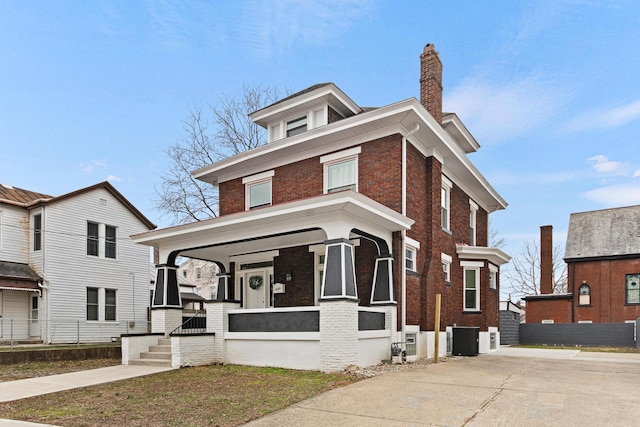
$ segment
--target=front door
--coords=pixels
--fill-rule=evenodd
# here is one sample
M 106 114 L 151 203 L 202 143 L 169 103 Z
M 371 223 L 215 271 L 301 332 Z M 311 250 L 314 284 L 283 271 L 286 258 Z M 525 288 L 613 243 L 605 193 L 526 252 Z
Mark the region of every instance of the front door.
M 29 333 L 30 337 L 40 337 L 39 322 L 39 295 L 32 295 L 31 297 L 30 310 L 29 315 L 30 313 L 30 322 Z
M 254 308 L 266 308 L 272 306 L 271 301 L 271 289 L 273 273 L 273 268 L 264 268 L 266 269 L 242 270 L 239 275 L 240 285 L 242 287 L 245 301 L 244 307 L 249 309 Z

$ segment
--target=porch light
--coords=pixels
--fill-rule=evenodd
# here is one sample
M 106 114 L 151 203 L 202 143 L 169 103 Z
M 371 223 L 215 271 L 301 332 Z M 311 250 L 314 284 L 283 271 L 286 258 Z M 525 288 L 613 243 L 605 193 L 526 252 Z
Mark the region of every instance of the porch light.
M 291 272 L 287 272 L 285 276 L 285 280 L 287 281 L 291 281 L 292 279 L 292 274 Z

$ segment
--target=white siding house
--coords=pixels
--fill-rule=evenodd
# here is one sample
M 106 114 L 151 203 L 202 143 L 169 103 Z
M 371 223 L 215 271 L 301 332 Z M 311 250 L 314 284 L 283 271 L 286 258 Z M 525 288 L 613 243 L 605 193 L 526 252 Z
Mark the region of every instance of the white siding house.
M 149 270 L 149 250 L 131 242 L 130 235 L 154 229 L 154 225 L 129 202 L 107 181 L 57 197 L 53 197 L 11 187 L 0 185 L 0 284 L 0 313 L 2 325 L 0 340 L 41 340 L 45 342 L 96 342 L 107 341 L 128 332 L 147 332 L 147 322 Z

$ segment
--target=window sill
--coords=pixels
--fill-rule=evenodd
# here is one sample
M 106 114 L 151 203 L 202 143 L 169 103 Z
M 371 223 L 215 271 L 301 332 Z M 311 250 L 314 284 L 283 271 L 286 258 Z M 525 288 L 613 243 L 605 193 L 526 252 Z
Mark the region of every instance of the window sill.
M 414 277 L 419 277 L 419 273 L 413 270 L 407 269 L 405 269 L 407 275 L 416 276 Z
M 483 312 L 480 310 L 463 310 L 463 314 L 480 314 Z
M 589 304 L 578 304 L 578 307 L 593 307 L 593 305 Z
M 448 229 L 444 228 L 442 228 L 442 231 L 450 235 L 453 235 L 452 231 Z
M 625 306 L 640 306 L 640 303 L 625 303 Z

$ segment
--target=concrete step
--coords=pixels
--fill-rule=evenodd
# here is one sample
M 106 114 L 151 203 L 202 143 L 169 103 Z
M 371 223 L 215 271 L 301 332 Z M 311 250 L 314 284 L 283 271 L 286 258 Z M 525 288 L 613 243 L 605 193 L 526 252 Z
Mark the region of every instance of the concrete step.
M 167 367 L 171 367 L 171 360 L 157 359 L 132 359 L 130 360 L 129 361 L 129 365 L 141 365 L 148 366 Z
M 149 352 L 159 352 L 163 353 L 168 352 L 170 353 L 171 351 L 171 346 L 169 345 L 153 345 L 149 347 Z
M 171 360 L 172 356 L 172 352 L 159 352 L 149 351 L 147 352 L 141 352 L 140 355 L 140 359 L 154 359 Z
M 158 345 L 164 345 L 171 346 L 171 339 L 169 338 L 160 338 L 162 339 L 158 339 Z

